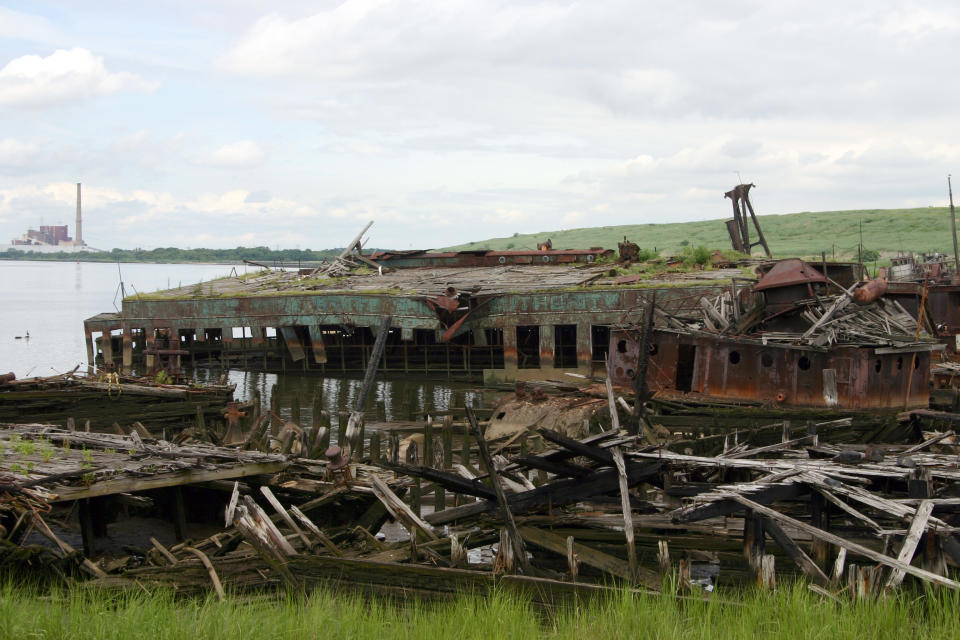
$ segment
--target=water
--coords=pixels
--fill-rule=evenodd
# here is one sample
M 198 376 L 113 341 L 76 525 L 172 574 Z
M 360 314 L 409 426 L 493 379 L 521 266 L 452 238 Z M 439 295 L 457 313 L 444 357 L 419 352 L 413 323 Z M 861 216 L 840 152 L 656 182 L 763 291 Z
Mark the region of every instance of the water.
M 127 294 L 152 291 L 185 285 L 229 275 L 234 268 L 242 275 L 247 266 L 196 264 L 123 264 L 118 268 L 117 264 L 41 261 L 0 261 L 0 373 L 12 371 L 20 378 L 31 376 L 48 376 L 70 370 L 79 365 L 81 371 L 86 371 L 87 359 L 82 320 L 99 313 L 119 311 L 121 296 L 119 286 L 121 273 Z M 259 394 L 265 406 L 269 406 L 271 391 L 276 384 L 280 395 L 281 416 L 290 419 L 295 396 L 300 398 L 302 423 L 312 424 L 311 404 L 314 394 L 319 393 L 323 400 L 323 407 L 333 413 L 333 422 L 337 422 L 336 412 L 353 407 L 360 381 L 355 379 L 322 378 L 314 374 L 292 373 L 278 374 L 231 370 L 226 372 L 210 369 L 191 372 L 200 381 L 217 381 L 224 374 L 228 381 L 237 384 L 236 398 L 243 401 Z M 412 420 L 466 406 L 489 407 L 498 395 L 469 384 L 406 376 L 376 382 L 367 403 L 367 420 Z
M 0 261 L 0 373 L 11 371 L 19 378 L 31 376 L 47 376 L 70 370 L 79 364 L 84 370 L 87 360 L 82 321 L 98 313 L 119 311 L 121 296 L 119 288 L 121 272 L 127 293 L 154 291 L 229 275 L 234 266 L 228 265 L 190 264 L 121 264 L 118 271 L 118 264 L 42 261 Z M 241 266 L 236 269 L 242 274 L 245 267 Z

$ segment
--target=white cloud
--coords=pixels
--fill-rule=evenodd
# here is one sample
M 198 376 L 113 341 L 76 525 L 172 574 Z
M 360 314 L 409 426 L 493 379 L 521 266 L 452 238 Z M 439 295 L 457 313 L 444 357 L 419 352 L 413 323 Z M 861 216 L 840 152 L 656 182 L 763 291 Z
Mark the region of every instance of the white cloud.
M 0 39 L 16 39 L 46 42 L 52 41 L 59 35 L 58 30 L 50 21 L 45 18 L 20 12 L 4 7 L 0 7 Z
M 196 160 L 200 164 L 205 164 L 216 167 L 239 169 L 256 167 L 264 162 L 266 155 L 262 148 L 254 140 L 243 140 L 224 145 Z
M 69 50 L 59 49 L 47 57 L 28 55 L 11 60 L 0 71 L 0 105 L 31 107 L 54 105 L 121 91 L 138 91 L 149 92 L 156 89 L 156 84 L 147 82 L 135 74 L 124 72 L 109 72 L 105 66 L 102 58 L 83 48 L 75 48 Z
M 112 240 L 114 246 L 140 246 L 161 244 L 167 241 L 155 232 L 159 229 L 185 229 L 198 228 L 210 233 L 212 228 L 218 228 L 227 221 L 249 227 L 262 223 L 283 226 L 282 221 L 310 219 L 318 214 L 313 207 L 292 200 L 274 197 L 266 198 L 263 192 L 249 201 L 251 192 L 242 190 L 203 194 L 188 199 L 168 192 L 144 190 L 124 190 L 87 184 L 83 188 L 85 236 L 95 247 L 97 234 L 109 235 L 120 229 L 127 241 Z M 52 183 L 45 185 L 24 185 L 0 190 L 0 221 L 34 224 L 41 218 L 72 223 L 76 194 L 76 183 Z
M 12 169 L 24 168 L 31 165 L 38 159 L 41 154 L 41 150 L 36 143 L 10 138 L 0 140 L 0 171 Z

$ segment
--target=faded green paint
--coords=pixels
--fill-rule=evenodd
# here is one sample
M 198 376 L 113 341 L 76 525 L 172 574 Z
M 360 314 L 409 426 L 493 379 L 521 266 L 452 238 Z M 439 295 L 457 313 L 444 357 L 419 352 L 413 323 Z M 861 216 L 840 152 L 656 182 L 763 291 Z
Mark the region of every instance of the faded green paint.
M 490 380 L 530 379 L 572 371 L 587 375 L 591 374 L 591 325 L 620 325 L 641 314 L 644 300 L 656 290 L 659 307 L 668 311 L 695 308 L 702 296 L 717 296 L 720 286 L 654 288 L 642 287 L 617 287 L 500 294 L 492 297 L 471 315 L 458 332 L 477 331 L 487 328 L 503 328 L 503 369 L 485 369 L 484 374 Z M 206 329 L 221 328 L 224 346 L 232 343 L 232 327 L 251 327 L 255 336 L 266 327 L 277 328 L 339 326 L 343 325 L 378 327 L 384 314 L 392 316 L 392 327 L 401 329 L 403 340 L 412 339 L 414 328 L 439 332 L 443 329 L 434 310 L 421 295 L 329 291 L 298 294 L 177 299 L 124 299 L 122 314 L 103 314 L 85 320 L 86 333 L 122 328 L 124 337 L 123 364 L 129 368 L 132 355 L 128 345 L 132 329 L 144 329 L 149 343 L 154 329 L 163 328 L 201 333 Z M 517 370 L 515 326 L 534 325 L 541 327 L 541 369 Z M 552 326 L 562 324 L 577 325 L 577 368 L 552 369 L 556 348 Z M 314 344 L 316 362 L 326 361 L 324 345 Z M 447 368 L 437 362 L 440 371 Z
M 268 327 L 332 325 L 378 326 L 382 315 L 393 315 L 393 326 L 404 330 L 441 328 L 434 311 L 421 296 L 411 296 L 340 292 L 318 294 L 224 298 L 198 298 L 186 300 L 127 300 L 123 302 L 122 326 L 126 329 L 130 327 L 192 329 L 199 327 Z M 560 324 L 601 324 L 622 323 L 630 311 L 636 309 L 654 289 L 619 288 L 567 291 L 560 293 L 510 293 L 497 296 L 465 323 L 465 329 Z M 662 308 L 673 309 L 690 305 L 704 295 L 717 295 L 718 287 L 658 288 L 658 303 Z M 99 331 L 99 317 L 86 320 L 88 330 Z

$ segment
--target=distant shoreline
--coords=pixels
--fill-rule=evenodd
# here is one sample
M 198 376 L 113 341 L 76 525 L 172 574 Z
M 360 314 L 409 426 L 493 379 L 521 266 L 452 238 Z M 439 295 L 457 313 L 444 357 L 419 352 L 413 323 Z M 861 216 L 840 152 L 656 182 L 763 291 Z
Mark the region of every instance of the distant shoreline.
M 192 249 L 162 248 L 147 250 L 112 249 L 108 251 L 90 252 L 32 252 L 16 250 L 0 251 L 0 260 L 109 263 L 138 263 L 159 264 L 163 263 L 202 264 L 240 264 L 246 260 L 266 264 L 281 263 L 314 263 L 337 256 L 343 249 L 328 249 L 319 251 L 290 249 L 272 250 L 266 247 L 239 247 L 232 249 Z

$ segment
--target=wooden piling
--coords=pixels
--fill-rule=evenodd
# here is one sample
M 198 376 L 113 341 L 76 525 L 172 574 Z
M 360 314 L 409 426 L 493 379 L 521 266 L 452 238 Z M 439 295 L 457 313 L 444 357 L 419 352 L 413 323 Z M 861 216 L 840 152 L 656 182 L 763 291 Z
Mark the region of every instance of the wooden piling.
M 379 463 L 381 459 L 381 435 L 379 431 L 373 431 L 370 438 L 370 449 L 369 451 L 371 463 L 375 465 Z

